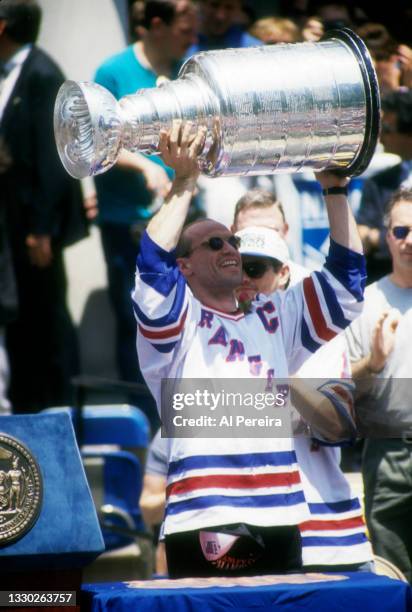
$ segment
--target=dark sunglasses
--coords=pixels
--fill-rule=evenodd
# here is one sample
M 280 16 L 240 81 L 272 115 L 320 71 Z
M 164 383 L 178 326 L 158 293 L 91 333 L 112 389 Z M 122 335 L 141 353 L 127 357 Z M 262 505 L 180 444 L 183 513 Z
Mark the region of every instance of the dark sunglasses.
M 232 235 L 227 238 L 223 238 L 216 236 L 211 236 L 208 240 L 203 242 L 199 245 L 192 248 L 185 256 L 189 256 L 192 252 L 198 248 L 202 247 L 206 247 L 213 251 L 217 251 L 221 250 L 226 242 L 232 247 L 237 250 L 239 250 L 241 240 L 238 236 Z
M 275 267 L 271 263 L 263 261 L 249 261 L 242 263 L 242 268 L 249 278 L 256 279 L 261 279 L 264 275 L 269 269 Z
M 411 230 L 412 232 L 412 227 L 406 226 L 396 226 L 392 228 L 392 232 L 393 236 L 397 239 L 405 239 L 408 235 Z

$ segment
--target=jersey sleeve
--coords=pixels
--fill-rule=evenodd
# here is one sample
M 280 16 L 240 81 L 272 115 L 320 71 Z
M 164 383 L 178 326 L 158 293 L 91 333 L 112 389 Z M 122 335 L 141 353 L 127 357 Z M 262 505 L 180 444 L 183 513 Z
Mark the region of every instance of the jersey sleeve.
M 332 339 L 350 325 L 352 321 L 361 314 L 366 276 L 365 260 L 363 256 L 342 246 L 331 240 L 329 252 L 322 270 L 313 272 L 310 276 L 287 291 L 281 296 L 280 315 L 285 348 L 288 359 L 289 372 L 296 372 L 311 354 L 318 350 L 321 346 Z
M 321 434 L 310 424 L 306 422 L 306 429 L 311 437 L 322 445 L 333 446 L 340 446 L 352 443 L 357 434 L 354 407 L 354 401 L 355 385 L 351 377 L 351 370 L 348 347 L 343 333 L 339 335 L 334 339 L 325 345 L 307 360 L 297 374 L 320 393 L 327 397 L 332 404 L 334 409 L 339 415 L 348 433 L 345 437 L 335 442 L 331 442 Z
M 138 334 L 159 353 L 170 354 L 181 339 L 185 329 L 185 324 L 190 308 L 187 285 L 176 264 L 174 251 L 170 252 L 165 251 L 152 241 L 145 231 L 141 240 L 137 264 L 135 287 L 133 295 L 133 306 L 138 328 Z
M 324 382 L 318 387 L 318 391 L 328 398 L 351 434 L 345 438 L 336 442 L 331 442 L 324 438 L 314 429 L 312 432 L 313 438 L 317 440 L 321 445 L 335 446 L 339 446 L 352 443 L 356 437 L 357 432 L 354 409 L 354 401 L 355 385 L 351 379 L 332 379 Z

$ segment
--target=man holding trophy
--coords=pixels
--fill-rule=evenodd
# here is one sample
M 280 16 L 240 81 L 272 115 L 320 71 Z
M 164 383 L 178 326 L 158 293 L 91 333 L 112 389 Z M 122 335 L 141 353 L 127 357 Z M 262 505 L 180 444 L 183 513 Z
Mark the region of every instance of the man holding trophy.
M 258 304 L 245 314 L 238 309 L 234 293 L 242 278 L 241 260 L 236 239 L 227 228 L 211 220 L 199 221 L 183 229 L 199 172 L 198 157 L 204 145 L 205 131 L 202 127 L 193 136 L 191 124 L 175 121 L 170 132 L 161 132 L 159 147 L 165 163 L 176 170 L 172 188 L 163 206 L 150 222 L 142 240 L 133 299 L 138 326 L 138 354 L 146 382 L 160 406 L 161 378 L 251 378 L 251 362 L 260 359 L 259 377 L 263 379 L 273 373 L 280 379 L 295 370 L 323 343 L 335 336 L 360 313 L 363 299 L 364 263 L 361 244 L 350 208 L 345 195 L 347 179 L 327 172 L 319 175 L 328 210 L 331 232 L 331 247 L 324 268 L 284 294 L 274 293 L 260 308 Z M 170 440 L 165 535 L 169 572 L 172 577 L 250 574 L 299 570 L 301 566 L 301 546 L 297 524 L 305 519 L 307 508 L 301 488 L 293 442 L 290 438 L 256 439 L 216 439 L 183 438 Z

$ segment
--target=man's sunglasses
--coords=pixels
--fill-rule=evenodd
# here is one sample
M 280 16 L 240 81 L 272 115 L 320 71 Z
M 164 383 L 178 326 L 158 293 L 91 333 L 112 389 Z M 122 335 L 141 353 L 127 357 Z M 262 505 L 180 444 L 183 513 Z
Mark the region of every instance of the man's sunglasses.
M 394 226 L 391 231 L 394 237 L 399 240 L 404 239 L 408 236 L 409 232 L 412 231 L 412 227 L 406 226 Z
M 194 247 L 189 250 L 185 256 L 189 256 L 192 252 L 198 248 L 202 247 L 206 247 L 213 251 L 217 251 L 221 250 L 226 242 L 232 247 L 237 250 L 240 248 L 241 240 L 238 236 L 232 235 L 226 238 L 215 236 L 210 237 L 207 241 L 202 242 L 201 244 Z
M 270 268 L 275 269 L 276 265 L 274 261 L 272 262 L 261 261 L 255 260 L 257 261 L 250 261 L 242 262 L 242 268 L 249 278 L 254 279 L 261 279 L 264 275 Z

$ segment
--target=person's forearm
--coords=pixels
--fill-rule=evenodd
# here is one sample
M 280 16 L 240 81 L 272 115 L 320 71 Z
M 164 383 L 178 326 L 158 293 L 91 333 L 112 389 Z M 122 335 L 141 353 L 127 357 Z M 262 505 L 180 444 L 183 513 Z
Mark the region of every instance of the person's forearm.
M 151 239 L 158 245 L 166 251 L 170 251 L 176 247 L 182 231 L 196 186 L 197 176 L 182 179 L 176 178 L 173 183 L 170 191 L 161 208 L 151 220 L 147 227 L 147 231 Z
M 195 136 L 191 135 L 192 126 L 190 122 L 173 121 L 172 127 L 169 133 L 161 130 L 159 137 L 159 150 L 166 165 L 174 169 L 175 173 L 175 179 L 162 207 L 149 223 L 147 230 L 149 237 L 160 247 L 169 252 L 176 247 L 184 225 L 200 171 L 198 163 L 198 156 L 203 147 L 206 134 L 206 129 L 202 127 L 198 129 Z
M 371 352 L 368 355 L 357 361 L 351 363 L 352 377 L 356 380 L 361 378 L 365 378 L 370 377 L 377 374 L 383 370 L 385 363 L 379 363 L 373 359 Z
M 312 387 L 302 379 L 295 378 L 290 382 L 291 401 L 293 405 L 307 424 L 322 436 L 326 440 L 333 442 L 350 437 L 351 433 L 350 423 L 345 421 L 339 414 L 330 399 L 317 390 Z
M 165 504 L 165 492 L 159 493 L 147 494 L 143 495 L 139 503 L 143 518 L 146 525 L 150 526 L 154 525 L 159 524 L 163 521 L 164 516 Z
M 354 217 L 346 193 L 333 193 L 333 189 L 344 190 L 347 188 L 349 178 L 337 174 L 332 171 L 324 171 L 316 174 L 316 177 L 322 188 L 326 204 L 329 221 L 331 238 L 338 244 L 351 250 L 357 253 L 363 253 L 363 249 L 362 244 Z M 327 192 L 332 190 L 332 194 Z
M 368 355 L 355 362 L 351 362 L 352 377 L 356 384 L 356 397 L 359 398 L 366 394 L 370 393 L 375 383 L 375 377 L 379 372 L 371 363 L 371 353 Z
M 358 253 L 363 253 L 363 248 L 356 222 L 346 196 L 341 193 L 336 195 L 324 195 L 327 209 L 330 227 L 330 236 L 335 242 Z

